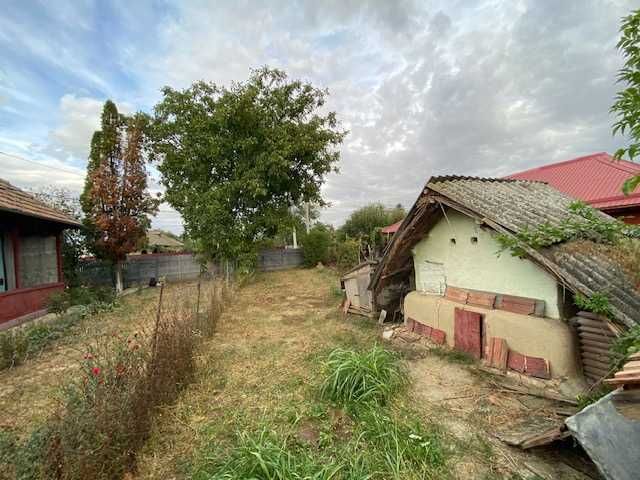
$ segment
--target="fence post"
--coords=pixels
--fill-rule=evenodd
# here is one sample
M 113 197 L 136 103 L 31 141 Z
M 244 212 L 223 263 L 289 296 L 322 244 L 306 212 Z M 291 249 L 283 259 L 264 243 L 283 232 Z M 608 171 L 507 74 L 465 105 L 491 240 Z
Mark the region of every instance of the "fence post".
M 196 319 L 199 315 L 199 308 L 201 289 L 201 283 L 199 279 L 197 286 L 197 294 L 196 313 Z
M 161 314 L 162 301 L 163 297 L 164 284 L 161 284 L 157 311 L 152 342 L 152 358 L 156 357 L 155 356 L 157 344 L 157 338 Z

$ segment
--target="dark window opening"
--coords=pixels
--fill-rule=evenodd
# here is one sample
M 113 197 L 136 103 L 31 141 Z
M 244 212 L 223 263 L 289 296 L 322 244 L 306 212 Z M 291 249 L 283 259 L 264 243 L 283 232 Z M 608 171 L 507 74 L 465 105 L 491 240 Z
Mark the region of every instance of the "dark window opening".
M 472 244 L 477 244 L 478 240 L 478 237 L 476 236 L 472 236 L 471 239 L 470 238 Z

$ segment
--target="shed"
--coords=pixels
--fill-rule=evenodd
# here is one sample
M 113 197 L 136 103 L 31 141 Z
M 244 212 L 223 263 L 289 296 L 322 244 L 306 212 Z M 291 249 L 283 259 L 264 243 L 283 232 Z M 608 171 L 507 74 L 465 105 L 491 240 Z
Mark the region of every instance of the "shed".
M 344 274 L 341 278 L 341 287 L 346 293 L 347 312 L 368 316 L 372 314 L 374 310 L 372 294 L 369 288 L 370 279 L 378 262 L 369 260 L 358 265 Z
M 497 255 L 501 248 L 499 237 L 514 238 L 519 232 L 539 228 L 558 228 L 568 221 L 586 221 L 571 208 L 575 200 L 543 182 L 503 179 L 446 176 L 431 178 L 388 246 L 372 278 L 370 288 L 373 293 L 376 307 L 391 311 L 401 304 L 407 327 L 440 343 L 445 343 L 503 370 L 511 370 L 541 379 L 580 380 L 585 376 L 595 382 L 608 375 L 607 359 L 593 352 L 607 352 L 606 343 L 618 334 L 595 316 L 576 311 L 572 293 L 579 293 L 588 297 L 599 292 L 606 292 L 615 325 L 622 330 L 640 324 L 640 291 L 607 245 L 578 239 L 556 243 L 549 247 L 536 249 L 521 243 L 525 255 L 522 259 L 507 252 Z M 593 214 L 601 222 L 616 222 L 612 217 L 594 209 Z

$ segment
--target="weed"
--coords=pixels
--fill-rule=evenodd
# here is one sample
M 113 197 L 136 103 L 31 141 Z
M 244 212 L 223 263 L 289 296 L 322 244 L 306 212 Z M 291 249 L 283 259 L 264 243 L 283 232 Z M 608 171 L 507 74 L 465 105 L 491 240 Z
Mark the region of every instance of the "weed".
M 360 404 L 371 402 L 384 404 L 397 392 L 407 384 L 407 374 L 397 355 L 376 345 L 369 350 L 360 352 L 338 348 L 332 351 L 324 363 L 324 368 L 326 377 L 321 388 L 321 394 L 323 398 L 346 405 Z
M 605 316 L 609 318 L 613 316 L 609 300 L 606 294 L 602 292 L 594 292 L 591 296 L 587 297 L 579 293 L 574 296 L 574 301 L 575 305 L 584 310 Z
M 194 480 L 250 479 L 259 480 L 279 480 L 298 479 L 329 480 L 336 477 L 342 467 L 332 462 L 318 462 L 306 451 L 302 449 L 295 449 L 284 439 L 279 438 L 274 432 L 264 429 L 256 433 L 239 433 L 238 438 L 238 445 L 230 455 L 226 456 L 225 460 L 220 462 L 210 458 L 195 471 Z
M 475 363 L 475 358 L 465 352 L 460 351 L 455 349 L 451 349 L 446 347 L 433 347 L 428 352 L 438 357 L 446 360 L 452 363 L 465 364 L 467 365 Z

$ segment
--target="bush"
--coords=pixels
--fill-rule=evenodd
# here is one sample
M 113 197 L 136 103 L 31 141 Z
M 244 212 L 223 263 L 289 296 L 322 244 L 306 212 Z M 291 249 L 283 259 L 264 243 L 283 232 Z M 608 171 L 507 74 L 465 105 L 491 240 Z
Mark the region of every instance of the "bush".
M 28 351 L 28 340 L 23 330 L 19 329 L 14 329 L 3 332 L 0 332 L 0 370 L 16 366 L 24 362 Z
M 49 313 L 53 313 L 59 316 L 65 313 L 71 305 L 71 299 L 69 294 L 66 290 L 61 292 L 55 292 L 49 295 L 46 305 L 47 309 Z
M 360 245 L 358 241 L 353 239 L 346 239 L 345 241 L 336 243 L 336 263 L 338 268 L 342 271 L 344 271 L 354 267 L 359 263 L 359 259 Z
M 321 394 L 323 398 L 349 406 L 366 403 L 385 404 L 392 396 L 406 385 L 407 381 L 406 371 L 395 354 L 376 345 L 368 351 L 358 352 L 352 350 L 336 349 L 330 353 L 324 365 L 326 377 L 321 387 Z
M 318 228 L 314 228 L 304 239 L 303 248 L 304 262 L 307 267 L 312 267 L 319 263 L 327 263 L 329 258 L 329 248 L 331 240 L 330 234 L 328 231 Z
M 172 403 L 193 378 L 195 369 L 195 350 L 199 339 L 212 334 L 215 329 L 207 325 L 221 313 L 221 306 L 217 303 L 224 295 L 218 287 L 212 294 L 211 311 L 196 315 L 194 305 L 182 304 L 176 299 L 166 300 L 162 315 L 151 332 L 135 334 L 128 338 L 117 335 L 102 337 L 86 352 L 78 377 L 64 386 L 60 410 L 47 424 L 46 455 L 36 467 L 42 469 L 42 478 L 81 479 L 91 478 L 96 480 L 121 478 L 135 467 L 136 453 L 149 437 L 153 416 L 159 406 Z
M 620 337 L 617 338 L 611 348 L 612 355 L 612 367 L 621 368 L 627 360 L 630 355 L 640 352 L 640 325 L 636 325 L 623 333 Z

